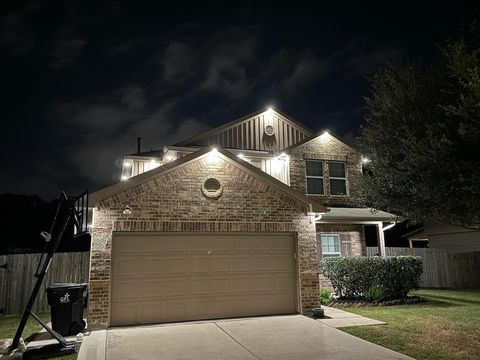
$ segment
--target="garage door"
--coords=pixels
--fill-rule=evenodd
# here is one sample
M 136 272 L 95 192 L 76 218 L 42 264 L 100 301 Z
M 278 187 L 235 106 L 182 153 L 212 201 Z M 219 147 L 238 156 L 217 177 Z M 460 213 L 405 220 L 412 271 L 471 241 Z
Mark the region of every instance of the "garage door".
M 114 233 L 112 251 L 111 325 L 124 325 L 246 316 L 295 313 L 297 306 L 294 248 L 294 239 L 292 235 L 274 234 L 253 234 L 143 233 Z

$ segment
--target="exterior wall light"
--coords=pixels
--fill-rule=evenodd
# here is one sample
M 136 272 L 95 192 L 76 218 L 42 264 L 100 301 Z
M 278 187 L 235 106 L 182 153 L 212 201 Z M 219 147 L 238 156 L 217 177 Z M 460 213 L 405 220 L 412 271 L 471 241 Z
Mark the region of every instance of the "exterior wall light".
M 364 164 L 368 164 L 371 160 L 365 157 L 362 157 L 362 163 Z
M 124 211 L 123 209 L 123 214 L 126 215 L 132 214 L 131 213 L 131 211 L 129 206 L 127 205 L 126 204 Z
M 329 134 L 326 130 L 324 133 L 320 135 L 320 139 L 321 141 L 325 141 L 328 140 Z
M 130 161 L 128 161 L 124 163 L 125 167 L 131 167 L 132 166 L 132 162 Z
M 218 154 L 218 152 L 216 148 L 212 148 L 212 150 L 208 153 L 207 158 L 208 163 L 212 164 L 216 164 L 217 163 L 219 159 Z
M 125 181 L 129 178 L 125 175 L 121 176 L 121 181 Z

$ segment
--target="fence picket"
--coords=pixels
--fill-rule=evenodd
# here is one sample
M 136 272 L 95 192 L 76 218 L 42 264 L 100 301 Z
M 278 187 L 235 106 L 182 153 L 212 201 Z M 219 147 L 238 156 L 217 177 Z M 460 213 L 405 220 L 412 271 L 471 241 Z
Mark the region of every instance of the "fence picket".
M 4 314 L 18 314 L 22 312 L 32 290 L 36 280 L 34 274 L 42 254 L 16 254 L 12 255 L 0 256 L 0 266 L 7 262 L 8 270 L 0 269 L 0 309 L 4 308 Z M 58 253 L 54 255 L 52 262 L 45 278 L 33 309 L 36 312 L 48 311 L 49 308 L 45 291 L 48 286 L 55 282 L 65 282 L 82 283 L 88 281 L 89 261 L 89 252 L 77 252 L 75 253 Z

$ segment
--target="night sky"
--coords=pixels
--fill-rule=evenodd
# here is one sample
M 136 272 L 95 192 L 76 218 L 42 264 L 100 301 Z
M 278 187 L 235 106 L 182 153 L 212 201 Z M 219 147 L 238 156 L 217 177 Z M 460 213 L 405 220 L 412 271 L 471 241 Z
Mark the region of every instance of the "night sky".
M 478 15 L 473 1 L 401 2 L 394 6 L 390 1 L 358 5 L 335 1 L 310 3 L 290 1 L 284 6 L 280 1 L 251 5 L 246 2 L 196 2 L 191 4 L 176 2 L 136 2 L 97 1 L 91 5 L 86 1 L 11 1 L 11 8 L 3 2 L 0 20 L 0 113 L 2 138 L 0 192 L 35 194 L 51 200 L 61 188 L 73 194 L 88 189 L 92 191 L 118 181 L 122 155 L 136 151 L 136 137 L 142 137 L 143 149 L 159 148 L 270 105 L 294 117 L 315 131 L 327 128 L 351 140 L 363 122 L 364 97 L 369 94 L 368 78 L 384 63 L 408 60 L 429 66 L 438 55 L 438 46 L 448 37 L 457 35 Z

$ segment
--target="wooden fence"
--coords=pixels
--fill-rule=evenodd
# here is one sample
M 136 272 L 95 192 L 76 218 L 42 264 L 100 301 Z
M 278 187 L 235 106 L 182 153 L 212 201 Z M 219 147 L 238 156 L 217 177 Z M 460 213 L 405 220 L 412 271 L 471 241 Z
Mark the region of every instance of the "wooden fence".
M 3 314 L 18 314 L 22 312 L 27 302 L 36 280 L 34 276 L 41 254 L 16 254 L 12 255 L 0 256 L 0 265 L 7 264 L 7 269 L 0 269 L 0 309 L 3 309 Z M 74 253 L 58 253 L 54 255 L 52 262 L 45 278 L 33 309 L 35 312 L 49 311 L 45 289 L 51 284 L 57 282 L 66 282 L 83 283 L 88 281 L 89 261 L 89 252 L 78 252 Z
M 406 248 L 386 247 L 386 256 L 400 256 L 405 255 L 422 256 L 423 262 L 422 287 L 441 288 L 457 288 L 480 287 L 480 252 L 473 253 L 451 254 L 442 249 L 428 248 Z M 378 254 L 378 247 L 367 247 L 367 256 L 373 256 Z

